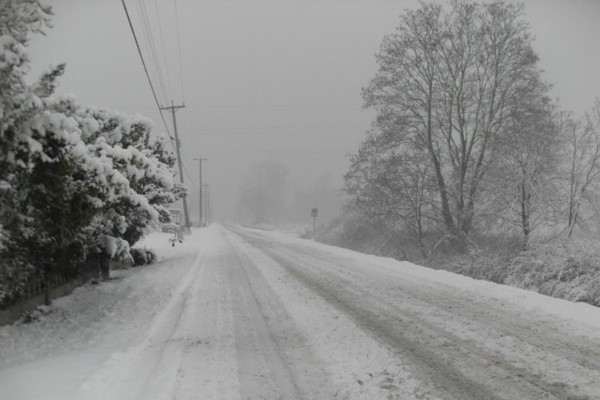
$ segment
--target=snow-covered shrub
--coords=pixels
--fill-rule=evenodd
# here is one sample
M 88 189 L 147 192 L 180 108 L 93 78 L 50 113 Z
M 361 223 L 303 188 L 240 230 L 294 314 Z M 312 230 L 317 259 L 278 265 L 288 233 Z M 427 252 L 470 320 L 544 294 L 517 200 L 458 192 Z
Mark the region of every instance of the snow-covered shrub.
M 27 281 L 34 273 L 34 269 L 30 267 L 28 268 L 10 268 L 5 265 L 0 265 L 0 305 L 0 310 L 5 308 L 12 304 L 20 297 L 22 292 L 25 288 Z M 4 268 L 4 272 L 1 271 Z
M 542 244 L 520 254 L 507 266 L 507 277 L 504 283 L 536 291 L 540 293 L 573 301 L 580 301 L 600 306 L 600 250 L 594 241 L 582 238 L 575 240 L 559 240 L 552 243 Z
M 330 244 L 372 254 L 398 258 L 408 255 L 409 260 L 437 269 L 441 269 L 475 278 L 532 290 L 546 295 L 600 306 L 600 249 L 596 239 L 579 238 L 575 239 L 561 238 L 542 242 L 532 243 L 528 250 L 523 251 L 521 237 L 510 232 L 490 232 L 479 234 L 470 241 L 467 250 L 463 252 L 449 251 L 440 245 L 425 258 L 418 258 L 418 246 L 389 230 L 381 221 L 369 220 L 362 216 L 347 214 L 335 220 L 317 233 L 317 240 Z
M 152 132 L 152 122 L 142 117 L 133 117 L 80 105 L 74 97 L 55 94 L 58 79 L 64 72 L 65 64 L 49 69 L 31 86 L 24 80 L 29 68 L 29 58 L 26 50 L 29 35 L 49 25 L 50 9 L 39 4 L 38 0 L 7 0 L 0 3 L 0 155 L 0 277 L 0 302 L 19 294 L 23 283 L 34 274 L 45 277 L 55 273 L 65 276 L 76 275 L 87 258 L 112 259 L 133 263 L 129 248 L 141 238 L 148 225 L 169 221 L 168 205 L 184 195 L 185 189 L 175 181 L 174 155 L 167 147 L 168 139 Z
M 317 230 L 317 240 L 324 243 L 347 248 L 370 254 L 391 257 L 396 259 L 413 261 L 420 260 L 422 256 L 417 240 L 411 235 L 403 235 L 388 224 L 382 219 L 375 219 L 359 213 L 348 212 Z
M 39 188 L 30 186 L 28 181 L 33 171 L 36 158 L 44 157 L 43 147 L 30 130 L 23 129 L 23 123 L 42 111 L 42 101 L 25 82 L 25 76 L 30 68 L 30 61 L 26 49 L 30 34 L 34 32 L 42 32 L 44 27 L 49 26 L 50 9 L 43 6 L 36 0 L 7 0 L 0 3 L 0 191 L 0 304 L 13 299 L 23 287 L 23 283 L 32 275 L 34 269 L 28 258 L 29 254 L 20 247 L 21 238 L 32 238 L 36 235 L 34 218 L 25 206 L 27 200 L 33 196 L 32 191 Z
M 139 266 L 153 264 L 156 260 L 156 254 L 153 250 L 144 248 L 133 248 L 129 251 L 133 259 L 133 266 Z
M 506 277 L 506 258 L 503 257 L 496 253 L 484 251 L 480 249 L 471 249 L 468 253 L 447 255 L 439 254 L 428 260 L 425 264 L 430 267 L 437 269 L 442 269 L 477 279 L 486 280 L 498 283 L 503 283 Z
M 505 250 L 496 244 L 495 249 L 483 247 L 472 247 L 467 254 L 448 256 L 440 256 L 427 261 L 427 265 L 434 268 L 442 269 L 480 279 L 501 283 L 534 291 L 547 295 L 574 301 L 578 301 L 600 306 L 600 250 L 592 239 L 556 239 L 548 242 L 535 244 L 525 251 L 519 251 L 509 244 Z M 502 242 L 502 238 L 498 238 L 497 242 Z

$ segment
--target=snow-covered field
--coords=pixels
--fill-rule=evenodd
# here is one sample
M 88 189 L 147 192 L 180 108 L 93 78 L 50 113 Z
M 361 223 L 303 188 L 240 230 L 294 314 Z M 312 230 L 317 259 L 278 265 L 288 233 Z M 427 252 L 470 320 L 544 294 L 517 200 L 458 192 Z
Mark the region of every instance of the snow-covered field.
M 510 287 L 328 246 L 275 232 L 214 225 L 190 235 L 184 243 L 170 248 L 167 234 L 153 233 L 144 243 L 158 252 L 160 261 L 153 266 L 121 271 L 110 282 L 78 288 L 72 295 L 56 301 L 33 322 L 0 328 L 0 399 L 440 399 L 600 399 L 600 309 L 584 304 L 569 302 Z

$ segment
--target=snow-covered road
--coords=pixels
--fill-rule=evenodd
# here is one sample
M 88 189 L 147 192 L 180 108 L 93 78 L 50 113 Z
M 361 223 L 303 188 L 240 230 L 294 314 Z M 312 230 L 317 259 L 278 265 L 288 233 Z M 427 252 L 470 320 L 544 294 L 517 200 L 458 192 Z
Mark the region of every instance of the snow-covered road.
M 163 260 L 154 266 L 120 272 L 113 281 L 76 290 L 71 296 L 58 300 L 37 322 L 0 328 L 0 399 L 425 399 L 571 399 L 600 399 L 600 309 L 541 296 L 537 294 L 383 258 L 369 256 L 276 233 L 232 227 L 213 226 L 193 234 L 184 244 L 170 249 L 159 233 L 150 238 Z

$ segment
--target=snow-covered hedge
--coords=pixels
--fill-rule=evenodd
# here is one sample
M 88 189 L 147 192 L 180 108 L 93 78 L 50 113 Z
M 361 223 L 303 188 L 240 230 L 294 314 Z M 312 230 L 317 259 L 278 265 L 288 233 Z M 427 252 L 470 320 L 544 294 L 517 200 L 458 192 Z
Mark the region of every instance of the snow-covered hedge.
M 546 295 L 578 302 L 584 302 L 600 307 L 600 250 L 594 240 L 583 238 L 559 238 L 548 242 L 535 244 L 529 250 L 508 252 L 499 250 L 500 245 L 495 249 L 471 248 L 468 254 L 456 254 L 448 256 L 441 254 L 436 258 L 428 260 L 424 264 L 437 269 L 442 269 L 480 279 L 505 284 L 538 292 Z
M 140 239 L 149 225 L 169 221 L 168 205 L 184 194 L 184 188 L 176 182 L 174 169 L 175 157 L 168 148 L 168 138 L 153 131 L 152 122 L 142 117 L 124 115 L 106 110 L 83 106 L 74 97 L 56 94 L 57 80 L 65 71 L 64 63 L 49 69 L 31 85 L 24 79 L 30 68 L 27 48 L 29 37 L 49 26 L 51 10 L 35 0 L 7 0 L 0 2 L 0 155 L 0 277 L 0 301 L 19 292 L 23 282 L 35 275 L 45 277 L 55 274 L 73 277 L 89 257 L 131 260 L 130 247 Z
M 587 239 L 576 239 L 544 244 L 523 252 L 513 259 L 507 267 L 505 283 L 511 285 L 536 291 L 540 293 L 573 301 L 584 302 L 600 307 L 600 250 L 594 241 Z
M 416 242 L 404 239 L 380 224 L 376 225 L 376 221 L 350 215 L 345 215 L 318 232 L 317 239 L 322 242 L 371 254 L 401 259 L 406 255 L 410 261 L 437 269 L 441 269 L 483 280 L 519 287 L 551 296 L 600 306 L 600 249 L 597 240 L 583 237 L 559 238 L 546 242 L 533 244 L 528 250 L 522 252 L 522 243 L 519 237 L 506 234 L 477 235 L 476 242 L 471 242 L 467 252 L 449 251 L 440 246 L 425 259 L 420 253 Z
M 157 258 L 156 254 L 153 250 L 145 248 L 133 248 L 129 251 L 133 259 L 133 266 L 140 266 L 152 264 Z

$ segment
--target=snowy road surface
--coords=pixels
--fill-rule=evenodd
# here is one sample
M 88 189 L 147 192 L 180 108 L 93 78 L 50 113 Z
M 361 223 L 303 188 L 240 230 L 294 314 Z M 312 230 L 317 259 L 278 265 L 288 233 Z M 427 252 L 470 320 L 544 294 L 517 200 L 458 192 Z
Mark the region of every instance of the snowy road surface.
M 537 294 L 383 258 L 369 256 L 275 233 L 232 227 L 213 226 L 189 236 L 183 245 L 168 248 L 166 235 L 154 234 L 147 243 L 157 248 L 162 260 L 154 266 L 119 272 L 113 281 L 77 289 L 71 296 L 60 299 L 35 322 L 0 328 L 0 399 L 145 399 L 504 399 L 600 399 L 600 309 L 541 296 Z

